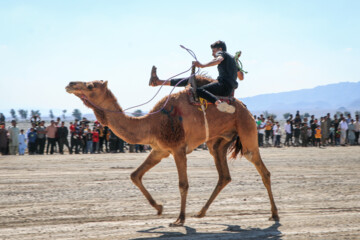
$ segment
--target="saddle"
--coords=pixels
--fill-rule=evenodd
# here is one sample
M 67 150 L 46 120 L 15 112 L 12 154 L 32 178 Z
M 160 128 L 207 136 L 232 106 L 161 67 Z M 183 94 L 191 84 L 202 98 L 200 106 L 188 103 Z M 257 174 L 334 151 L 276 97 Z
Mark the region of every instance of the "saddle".
M 198 98 L 194 93 L 193 89 L 189 87 L 186 92 L 187 92 L 189 103 L 192 105 L 199 106 L 204 104 L 209 105 L 214 104 L 206 100 L 202 98 Z M 228 102 L 226 103 L 231 104 L 235 102 L 234 93 L 234 91 L 233 91 L 231 96 L 227 97 L 223 96 L 216 96 L 217 98 L 223 102 Z

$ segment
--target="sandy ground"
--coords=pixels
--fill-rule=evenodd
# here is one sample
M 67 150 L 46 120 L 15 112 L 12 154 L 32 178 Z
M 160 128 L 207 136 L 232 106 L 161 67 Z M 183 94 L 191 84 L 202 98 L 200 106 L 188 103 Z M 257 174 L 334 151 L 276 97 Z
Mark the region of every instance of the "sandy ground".
M 164 204 L 163 216 L 156 216 L 156 211 L 151 207 L 138 189 L 132 183 L 128 175 L 146 158 L 147 154 L 59 155 L 0 157 L 0 239 L 154 239 L 158 238 L 165 239 L 360 239 L 360 147 L 334 147 L 325 149 L 313 148 L 301 148 L 261 149 L 263 160 L 272 174 L 272 186 L 280 217 L 280 222 L 267 221 L 270 216 L 270 206 L 265 188 L 253 165 L 243 158 L 229 163 L 232 177 L 232 181 L 223 191 L 212 205 L 204 218 L 200 219 L 190 217 L 199 211 L 210 195 L 217 181 L 217 173 L 212 159 L 207 151 L 196 151 L 188 156 L 189 191 L 187 205 L 187 217 L 185 227 L 171 227 L 167 225 L 175 220 L 179 212 L 179 194 L 176 168 L 172 158 L 167 158 L 144 176 L 144 183 L 157 201 Z

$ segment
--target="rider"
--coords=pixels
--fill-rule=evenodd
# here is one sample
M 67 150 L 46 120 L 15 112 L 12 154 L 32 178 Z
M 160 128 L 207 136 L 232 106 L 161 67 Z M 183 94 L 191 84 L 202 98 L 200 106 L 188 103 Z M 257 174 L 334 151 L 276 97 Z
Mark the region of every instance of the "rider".
M 202 68 L 214 66 L 218 66 L 219 75 L 216 82 L 210 83 L 203 86 L 197 88 L 196 91 L 198 96 L 203 98 L 216 105 L 219 110 L 223 112 L 231 113 L 235 113 L 235 107 L 230 105 L 226 102 L 219 99 L 215 96 L 224 96 L 229 97 L 238 86 L 236 79 L 238 76 L 241 81 L 243 79 L 243 75 L 241 71 L 237 68 L 236 62 L 233 56 L 228 53 L 225 42 L 221 41 L 217 41 L 211 45 L 212 53 L 214 59 L 209 62 L 205 64 L 195 61 L 192 63 L 197 67 Z M 156 76 L 156 69 L 154 66 L 153 68 L 150 81 L 150 86 L 165 85 L 174 86 L 183 79 L 173 79 L 165 83 Z M 188 80 L 185 80 L 177 86 L 185 86 L 188 84 Z

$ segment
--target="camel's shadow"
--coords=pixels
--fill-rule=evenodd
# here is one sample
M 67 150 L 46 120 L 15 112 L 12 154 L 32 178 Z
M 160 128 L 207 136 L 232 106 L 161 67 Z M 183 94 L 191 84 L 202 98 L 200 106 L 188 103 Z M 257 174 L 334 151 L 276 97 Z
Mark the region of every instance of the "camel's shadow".
M 146 240 L 155 239 L 201 239 L 261 239 L 282 240 L 282 234 L 278 228 L 282 225 L 278 222 L 276 222 L 268 228 L 260 229 L 262 228 L 254 228 L 242 229 L 239 225 L 216 224 L 213 225 L 221 225 L 227 227 L 221 232 L 214 233 L 208 232 L 198 233 L 196 229 L 190 227 L 184 226 L 186 233 L 178 232 L 175 227 L 173 232 L 167 232 L 160 230 L 166 227 L 162 226 L 139 231 L 137 232 L 144 233 L 157 233 L 162 235 L 158 237 L 148 237 L 134 238 L 138 240 L 142 239 Z M 205 224 L 212 225 L 212 223 L 203 223 Z

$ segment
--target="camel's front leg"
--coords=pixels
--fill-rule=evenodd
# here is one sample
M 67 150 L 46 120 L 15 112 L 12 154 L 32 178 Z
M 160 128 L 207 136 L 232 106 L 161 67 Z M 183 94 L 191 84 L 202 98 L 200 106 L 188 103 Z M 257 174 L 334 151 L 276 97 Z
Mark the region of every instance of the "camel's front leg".
M 179 187 L 181 198 L 181 205 L 179 217 L 177 219 L 174 223 L 170 224 L 171 227 L 178 226 L 183 226 L 185 221 L 185 216 L 186 202 L 189 185 L 188 183 L 187 172 L 187 160 L 185 151 L 181 151 L 176 153 L 175 152 L 174 156 L 177 168 L 179 180 Z
M 227 157 L 226 159 L 227 150 L 231 142 L 227 141 L 223 139 L 218 139 L 213 142 L 208 142 L 207 144 L 209 147 L 210 152 L 214 158 L 219 177 L 218 180 L 217 184 L 212 194 L 207 202 L 201 210 L 194 216 L 200 218 L 201 218 L 205 216 L 206 212 L 212 203 L 220 192 L 231 180 L 229 169 L 227 163 Z
M 157 204 L 150 194 L 143 185 L 142 182 L 142 178 L 145 173 L 161 161 L 161 159 L 165 158 L 165 157 L 169 156 L 169 153 L 156 150 L 152 150 L 152 151 L 145 161 L 131 174 L 131 179 L 135 185 L 139 188 L 144 195 L 152 206 L 157 210 L 157 214 L 160 215 L 162 214 L 163 206 L 159 204 Z

